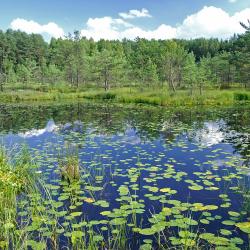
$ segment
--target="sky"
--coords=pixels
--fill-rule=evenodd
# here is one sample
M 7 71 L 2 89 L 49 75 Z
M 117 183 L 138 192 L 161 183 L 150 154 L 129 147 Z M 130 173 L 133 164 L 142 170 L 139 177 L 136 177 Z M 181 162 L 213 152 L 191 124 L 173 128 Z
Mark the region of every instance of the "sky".
M 250 0 L 87 0 L 45 0 L 41 1 L 33 0 L 6 0 L 1 3 L 0 14 L 0 30 L 10 29 L 24 31 L 28 33 L 35 33 L 43 35 L 46 40 L 50 40 L 51 36 L 57 38 L 62 37 L 75 30 L 79 30 L 82 36 L 96 40 L 102 39 L 134 39 L 138 37 L 149 39 L 168 39 L 177 38 L 192 39 L 201 37 L 226 39 L 236 34 L 244 33 L 244 30 L 239 23 L 241 21 L 246 23 L 250 16 Z

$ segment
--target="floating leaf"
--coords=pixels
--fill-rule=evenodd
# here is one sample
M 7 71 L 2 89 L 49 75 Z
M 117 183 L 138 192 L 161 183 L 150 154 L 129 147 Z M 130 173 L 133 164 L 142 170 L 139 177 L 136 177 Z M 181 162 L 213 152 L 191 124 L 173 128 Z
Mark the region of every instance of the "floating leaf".
M 236 226 L 237 227 L 242 231 L 248 234 L 250 234 L 250 221 L 246 222 L 237 223 Z

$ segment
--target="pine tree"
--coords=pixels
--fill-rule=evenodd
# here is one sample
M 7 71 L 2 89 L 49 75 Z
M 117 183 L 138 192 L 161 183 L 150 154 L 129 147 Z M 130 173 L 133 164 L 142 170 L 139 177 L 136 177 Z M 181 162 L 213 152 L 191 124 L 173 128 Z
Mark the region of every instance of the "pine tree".
M 159 79 L 158 78 L 157 70 L 157 66 L 153 63 L 151 59 L 149 58 L 146 65 L 145 64 L 144 75 L 144 79 L 145 83 L 149 86 L 148 87 L 153 85 L 157 83 Z
M 193 90 L 197 82 L 197 66 L 195 61 L 195 57 L 193 53 L 189 53 L 186 58 L 185 63 L 183 70 L 183 80 L 186 86 L 190 89 L 190 93 L 191 95 L 193 94 Z
M 111 87 L 111 83 L 117 83 L 123 75 L 124 71 L 123 69 L 125 64 L 125 58 L 116 55 L 111 51 L 105 49 L 100 52 L 97 52 L 94 56 L 92 62 L 92 66 L 93 72 L 99 81 L 103 82 L 105 91 L 109 90 Z

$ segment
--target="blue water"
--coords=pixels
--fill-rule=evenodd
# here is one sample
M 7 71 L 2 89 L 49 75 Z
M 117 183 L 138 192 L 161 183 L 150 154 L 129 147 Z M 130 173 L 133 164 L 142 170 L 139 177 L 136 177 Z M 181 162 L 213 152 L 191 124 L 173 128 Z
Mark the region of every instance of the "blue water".
M 220 222 L 230 219 L 228 211 L 243 212 L 242 217 L 236 221 L 246 221 L 249 215 L 243 206 L 245 196 L 229 188 L 242 184 L 249 190 L 249 176 L 246 170 L 243 175 L 236 167 L 244 166 L 249 169 L 250 142 L 249 131 L 250 111 L 249 107 L 201 109 L 178 109 L 168 110 L 159 108 L 143 107 L 129 107 L 105 105 L 81 104 L 52 104 L 39 106 L 10 106 L 0 115 L 0 137 L 4 145 L 11 149 L 24 144 L 28 145 L 38 162 L 43 175 L 46 182 L 55 185 L 61 185 L 60 174 L 55 170 L 58 164 L 58 149 L 63 149 L 67 145 L 72 145 L 77 148 L 82 174 L 89 172 L 91 184 L 103 187 L 101 191 L 94 192 L 95 201 L 102 200 L 109 202 L 108 208 L 84 202 L 71 211 L 83 211 L 82 217 L 88 221 L 108 219 L 99 214 L 103 211 L 110 210 L 121 206 L 117 189 L 124 184 L 128 186 L 132 194 L 136 195 L 136 200 L 144 204 L 145 213 L 137 215 L 137 222 L 143 228 L 151 226 L 148 220 L 154 213 L 159 213 L 163 206 L 171 207 L 165 200 L 178 200 L 184 203 L 202 203 L 206 205 L 217 205 L 218 209 L 210 211 L 212 218 L 209 224 L 200 224 L 191 230 L 213 233 L 220 237 L 220 229 L 227 229 L 233 232 L 228 238 L 239 237 L 245 242 L 240 248 L 244 249 L 248 247 L 248 237 L 234 226 L 224 225 Z M 132 249 L 138 249 L 144 238 L 151 238 L 129 231 L 127 246 Z M 151 192 L 144 186 L 151 186 L 159 188 L 170 188 L 177 191 L 175 195 L 167 196 L 159 191 Z M 138 169 L 141 165 L 142 171 L 134 184 L 128 176 L 129 170 Z M 218 190 L 206 190 L 207 186 L 202 182 L 210 177 L 215 175 L 222 180 L 209 179 Z M 220 194 L 227 194 L 231 204 L 227 209 L 219 206 L 223 204 Z M 192 180 L 205 188 L 199 191 L 189 189 L 190 184 L 186 182 Z M 170 177 L 164 176 L 166 168 L 171 165 L 175 173 Z M 243 178 L 233 178 L 229 182 L 222 178 L 234 173 Z M 191 212 L 192 219 L 199 221 L 202 212 Z M 70 245 L 65 236 L 61 235 L 60 240 L 60 246 Z M 64 206 L 59 209 L 70 211 L 70 202 L 66 200 Z M 162 196 L 163 201 L 149 199 L 148 194 L 155 196 Z M 178 230 L 174 229 L 165 233 L 169 236 L 177 234 Z M 85 189 L 86 181 L 85 176 L 82 180 L 82 190 L 88 195 Z M 95 176 L 103 176 L 103 180 L 96 184 Z M 183 172 L 183 176 L 176 180 L 174 176 L 179 172 Z M 200 172 L 209 177 L 200 178 L 195 172 Z M 138 190 L 133 191 L 130 186 L 137 183 Z M 55 196 L 55 201 L 63 191 L 62 187 Z M 213 219 L 217 215 L 222 217 L 219 219 Z M 157 167 L 157 170 L 150 170 L 151 167 Z M 103 232 L 105 238 L 108 232 Z

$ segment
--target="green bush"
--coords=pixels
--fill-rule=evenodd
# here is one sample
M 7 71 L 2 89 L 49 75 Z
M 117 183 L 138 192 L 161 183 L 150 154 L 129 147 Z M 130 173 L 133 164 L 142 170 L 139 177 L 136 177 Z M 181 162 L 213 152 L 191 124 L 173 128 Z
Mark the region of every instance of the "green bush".
M 234 93 L 234 100 L 239 101 L 245 101 L 250 100 L 250 93 L 244 92 L 238 92 Z
M 116 98 L 116 94 L 108 92 L 104 92 L 106 93 L 100 93 L 96 95 L 95 96 L 96 99 L 107 100 L 112 100 Z

